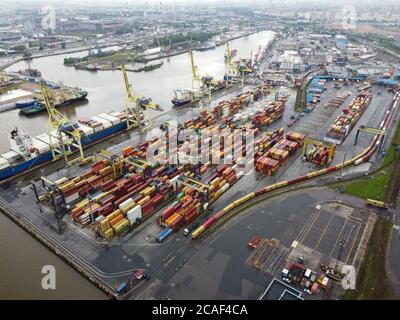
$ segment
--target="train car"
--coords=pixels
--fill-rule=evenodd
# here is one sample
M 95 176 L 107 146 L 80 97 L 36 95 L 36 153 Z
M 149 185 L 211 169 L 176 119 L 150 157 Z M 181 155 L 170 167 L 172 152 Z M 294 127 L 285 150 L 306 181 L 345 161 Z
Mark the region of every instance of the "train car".
M 370 207 L 371 206 L 384 209 L 388 209 L 388 205 L 381 201 L 379 201 L 371 199 L 367 199 L 367 203 Z

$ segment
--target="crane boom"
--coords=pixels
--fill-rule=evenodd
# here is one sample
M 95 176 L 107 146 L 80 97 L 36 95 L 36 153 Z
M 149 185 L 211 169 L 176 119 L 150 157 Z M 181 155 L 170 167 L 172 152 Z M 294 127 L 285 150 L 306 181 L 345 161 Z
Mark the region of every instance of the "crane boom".
M 81 143 L 81 134 L 66 116 L 56 109 L 52 104 L 49 97 L 44 83 L 42 80 L 39 84 L 40 88 L 49 118 L 47 126 L 51 149 L 54 161 L 64 157 L 67 166 L 71 165 L 77 162 L 81 162 L 85 160 L 83 150 Z M 67 157 L 73 153 L 73 147 L 79 151 L 79 156 L 73 160 L 69 160 Z M 53 143 L 54 138 L 58 139 L 57 143 Z

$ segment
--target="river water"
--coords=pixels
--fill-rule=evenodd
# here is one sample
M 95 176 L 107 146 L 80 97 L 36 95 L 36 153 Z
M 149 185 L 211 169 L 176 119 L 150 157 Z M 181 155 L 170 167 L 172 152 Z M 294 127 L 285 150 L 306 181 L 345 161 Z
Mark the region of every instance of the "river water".
M 77 86 L 88 91 L 88 103 L 84 104 L 65 107 L 61 109 L 73 122 L 85 116 L 93 116 L 97 114 L 114 110 L 123 110 L 125 102 L 125 90 L 121 71 L 100 71 L 96 73 L 64 66 L 63 61 L 64 57 L 78 57 L 87 55 L 87 51 L 72 54 L 54 56 L 35 59 L 31 62 L 31 68 L 39 69 L 45 79 L 56 82 L 62 81 L 66 86 Z M 174 94 L 174 90 L 187 88 L 192 86 L 191 67 L 189 57 L 187 53 L 177 56 L 163 59 L 164 63 L 162 67 L 149 72 L 136 73 L 132 72 L 128 73 L 129 80 L 138 94 L 150 97 L 165 110 L 171 109 L 171 100 Z M 46 132 L 47 113 L 43 113 L 30 117 L 20 116 L 18 109 L 0 114 L 0 138 L 0 152 L 6 152 L 9 147 L 8 141 L 5 137 L 10 130 L 17 125 L 26 132 L 33 136 Z M 194 52 L 194 59 L 201 75 L 209 74 L 218 79 L 222 79 L 225 72 L 224 56 L 225 46 L 220 46 L 215 49 L 203 52 Z M 264 46 L 270 42 L 274 35 L 273 31 L 264 31 L 231 41 L 230 47 L 238 50 L 237 57 L 248 58 L 258 50 L 259 46 Z M 28 67 L 27 63 L 23 61 L 8 68 L 7 71 L 17 71 Z
M 6 217 L 0 213 L 0 298 L 35 299 L 101 299 L 107 298 L 104 294 L 61 260 Z M 81 52 L 72 54 L 46 57 L 35 59 L 31 62 L 31 68 L 39 69 L 45 79 L 56 82 L 63 81 L 66 86 L 77 86 L 88 91 L 88 102 L 84 104 L 66 107 L 61 110 L 73 121 L 86 117 L 113 110 L 120 110 L 124 109 L 125 93 L 121 71 L 101 71 L 94 73 L 63 66 L 64 57 L 73 57 L 85 56 L 88 52 Z M 165 110 L 169 110 L 174 89 L 182 89 L 192 86 L 191 68 L 188 53 L 162 60 L 164 64 L 161 68 L 148 72 L 136 73 L 128 72 L 129 80 L 139 94 L 149 96 Z M 6 136 L 11 129 L 17 126 L 33 136 L 46 132 L 47 114 L 43 113 L 29 118 L 18 115 L 18 109 L 0 114 L 0 152 L 6 152 L 9 147 Z M 220 80 L 225 72 L 224 58 L 225 46 L 220 46 L 215 49 L 203 52 L 194 52 L 194 58 L 201 75 L 211 75 Z M 274 33 L 270 31 L 264 31 L 231 41 L 230 46 L 238 51 L 237 57 L 248 58 L 257 51 L 260 46 L 264 47 L 273 39 Z M 57 289 L 53 291 L 46 291 L 41 288 L 41 268 L 46 264 L 55 265 L 57 273 Z M 16 71 L 27 68 L 26 62 L 20 62 L 8 68 L 7 71 Z

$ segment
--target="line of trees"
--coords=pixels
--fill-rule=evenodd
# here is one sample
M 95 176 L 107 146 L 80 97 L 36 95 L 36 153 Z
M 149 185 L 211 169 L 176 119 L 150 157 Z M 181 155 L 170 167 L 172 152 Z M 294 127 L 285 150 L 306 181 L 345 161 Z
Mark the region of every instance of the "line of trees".
M 169 43 L 173 44 L 193 40 L 191 41 L 204 42 L 208 40 L 212 37 L 216 35 L 218 33 L 198 32 L 191 32 L 185 35 L 182 33 L 166 36 L 162 37 L 157 40 L 154 40 L 154 44 L 157 45 L 160 43 L 160 45 L 165 46 L 169 45 Z

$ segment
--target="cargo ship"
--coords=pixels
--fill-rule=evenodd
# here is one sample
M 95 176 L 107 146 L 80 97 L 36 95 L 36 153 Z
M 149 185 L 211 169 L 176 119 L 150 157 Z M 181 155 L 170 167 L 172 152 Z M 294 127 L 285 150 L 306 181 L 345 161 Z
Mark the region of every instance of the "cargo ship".
M 82 64 L 75 64 L 75 69 L 82 70 L 90 71 L 93 72 L 97 72 L 99 69 L 96 64 L 86 64 L 88 65 Z
M 18 73 L 22 75 L 29 76 L 27 77 L 32 77 L 36 78 L 37 77 L 41 77 L 41 72 L 37 69 L 27 69 L 23 70 L 19 70 Z
M 152 64 L 148 64 L 147 66 L 147 64 L 143 67 L 137 69 L 133 69 L 133 72 L 140 72 L 144 71 L 146 72 L 154 70 L 160 68 L 163 64 L 162 60 L 160 63 Z
M 57 108 L 66 106 L 86 99 L 88 93 L 86 91 L 82 90 L 78 90 L 74 92 L 66 99 L 62 99 L 62 101 L 57 103 L 54 103 L 54 107 Z M 21 107 L 20 114 L 27 115 L 25 116 L 36 114 L 47 110 L 44 104 L 44 103 L 37 101 L 34 103 L 30 104 L 23 107 Z
M 187 88 L 183 90 L 174 90 L 175 96 L 171 101 L 174 107 L 179 107 L 190 104 L 198 102 L 200 100 L 201 92 L 198 90 L 190 88 Z
M 200 89 L 191 88 L 187 88 L 183 90 L 174 90 L 175 96 L 171 101 L 174 107 L 179 107 L 199 102 L 200 98 L 202 97 L 202 93 Z M 228 86 L 225 80 L 214 80 L 212 76 L 207 76 L 202 79 L 204 85 L 211 90 L 211 94 L 224 89 Z
M 215 42 L 207 42 L 207 43 L 201 46 L 196 48 L 195 50 L 198 51 L 202 52 L 214 49 L 216 48 L 216 46 Z
M 0 155 L 0 181 L 21 173 L 27 170 L 32 169 L 42 164 L 52 161 L 52 148 L 58 145 L 58 132 L 54 131 L 50 132 L 51 140 L 47 133 L 32 137 L 23 131 L 16 128 L 9 133 L 10 150 Z M 75 127 L 81 134 L 81 143 L 83 147 L 99 142 L 117 133 L 124 132 L 127 128 L 126 117 L 126 113 L 111 111 L 113 112 L 103 113 L 93 117 L 79 120 Z

